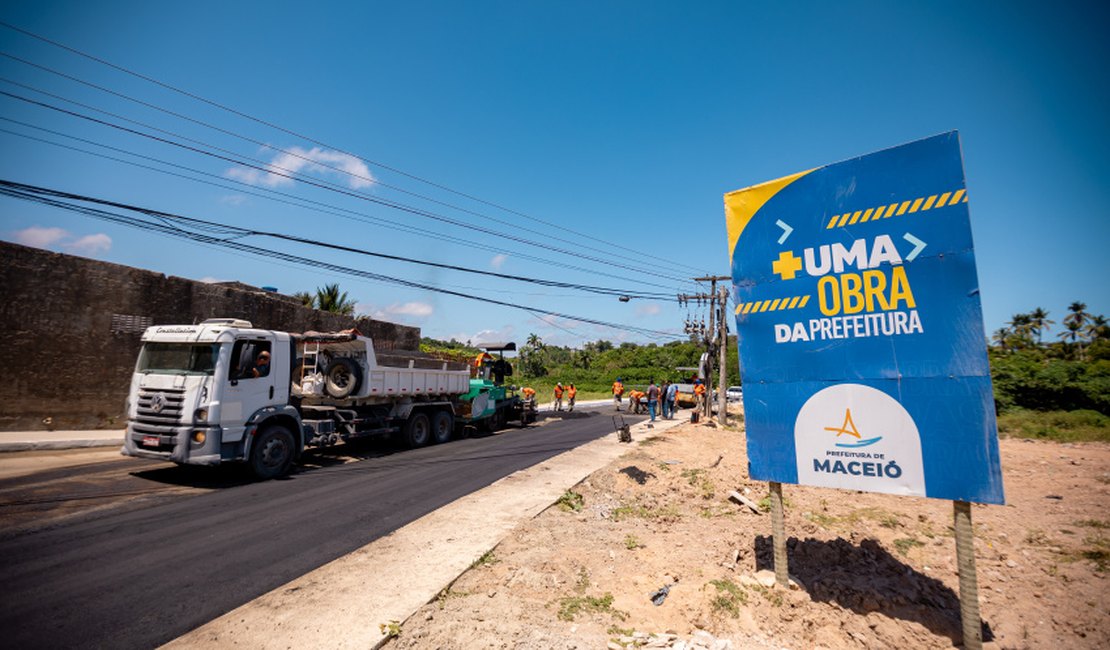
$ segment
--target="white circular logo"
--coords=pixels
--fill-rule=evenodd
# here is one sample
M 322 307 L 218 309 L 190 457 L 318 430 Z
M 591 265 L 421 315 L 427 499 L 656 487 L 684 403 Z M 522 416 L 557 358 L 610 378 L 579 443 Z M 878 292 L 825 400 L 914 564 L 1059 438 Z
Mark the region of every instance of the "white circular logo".
M 166 405 L 166 399 L 164 394 L 160 393 L 157 393 L 152 396 L 150 404 L 151 411 L 159 415 Z
M 925 496 L 926 492 L 919 432 L 911 416 L 899 402 L 882 391 L 869 386 L 851 383 L 834 385 L 819 391 L 807 400 L 798 413 L 794 430 L 798 479 L 800 484 L 907 495 Z

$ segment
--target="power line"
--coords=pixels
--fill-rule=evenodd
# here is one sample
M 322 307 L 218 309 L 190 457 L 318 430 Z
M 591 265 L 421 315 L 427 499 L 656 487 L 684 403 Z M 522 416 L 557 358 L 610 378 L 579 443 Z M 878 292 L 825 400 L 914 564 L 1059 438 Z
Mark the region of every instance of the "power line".
M 347 189 L 330 182 L 303 176 L 295 172 L 283 171 L 271 165 L 252 164 L 249 160 L 230 157 L 135 129 L 30 98 L 0 90 L 0 95 L 135 135 L 269 174 L 304 183 L 311 186 L 382 205 L 419 216 L 521 243 L 611 266 L 676 281 L 681 279 L 652 271 L 638 268 L 534 241 L 514 235 L 459 221 L 443 215 L 361 192 Z
M 5 129 L 0 131 L 11 135 L 132 166 L 235 192 L 239 192 L 299 208 L 333 215 L 342 218 L 374 224 L 390 229 L 481 249 L 500 254 L 505 253 L 527 260 L 562 268 L 600 275 L 626 281 L 638 282 L 645 285 L 666 288 L 659 284 L 640 279 L 636 280 L 609 273 L 537 257 L 524 253 L 504 249 L 395 222 L 352 210 L 266 188 L 255 188 L 250 184 L 153 157 L 6 117 L 0 115 L 0 120 L 143 159 L 249 188 L 234 187 L 151 166 Z M 254 189 L 286 198 L 279 198 L 260 193 Z
M 511 227 L 520 227 L 513 223 L 383 182 L 379 179 L 355 173 L 343 168 L 328 164 L 305 155 L 264 142 L 131 96 L 5 52 L 0 51 L 0 55 L 24 64 L 146 107 L 250 143 L 359 180 L 406 194 L 429 202 Z M 7 83 L 106 115 L 215 150 L 234 155 L 243 155 L 226 149 L 77 101 L 7 78 L 0 78 Z M 246 158 L 267 167 L 295 174 L 295 171 L 255 158 Z M 578 244 L 588 250 L 610 254 L 600 248 Z M 547 234 L 531 229 L 520 228 L 528 232 L 543 236 Z M 614 256 L 622 259 L 634 261 L 638 259 L 619 254 Z M 672 266 L 683 266 L 668 262 Z
M 161 220 L 166 220 L 198 230 L 222 235 L 228 238 L 264 237 L 344 252 L 445 269 L 550 287 L 570 289 L 606 295 L 651 298 L 667 297 L 667 294 L 638 292 L 608 287 L 602 287 L 538 278 L 506 274 L 367 250 L 281 233 L 244 228 L 104 199 L 9 181 L 0 181 L 7 186 L 32 194 L 96 204 L 139 213 Z
M 137 208 L 141 212 L 153 217 L 156 221 L 143 221 L 103 209 L 75 203 L 86 199 L 77 195 L 0 179 L 0 194 L 82 214 L 115 223 L 225 247 L 263 257 L 268 257 L 364 278 L 389 282 L 400 285 L 478 301 L 610 328 L 636 332 L 652 338 L 676 338 L 672 333 L 629 325 L 624 325 L 527 306 L 449 290 L 427 284 L 290 254 L 256 247 L 235 240 L 243 236 L 238 228 L 176 216 L 172 220 L 164 213 Z M 182 219 L 199 223 L 196 227 L 202 232 L 191 232 L 172 223 Z M 127 209 L 124 204 L 101 201 L 101 204 Z
M 381 162 L 355 154 L 316 139 L 254 116 L 148 76 L 45 37 L 0 20 L 0 25 L 12 30 L 137 78 L 248 120 L 329 149 L 370 163 L 376 166 L 455 195 L 552 227 L 562 227 L 533 216 L 452 188 L 404 171 Z M 604 243 L 609 246 L 635 253 L 681 268 L 694 269 L 694 267 L 655 256 L 645 255 L 641 252 L 612 242 L 608 242 L 581 232 L 567 229 L 567 231 L 584 238 Z

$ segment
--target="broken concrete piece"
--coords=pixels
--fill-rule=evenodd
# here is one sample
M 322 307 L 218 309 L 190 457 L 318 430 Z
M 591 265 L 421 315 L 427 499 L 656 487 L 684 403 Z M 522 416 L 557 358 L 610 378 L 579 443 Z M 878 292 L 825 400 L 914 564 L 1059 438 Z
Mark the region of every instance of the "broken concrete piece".
M 763 514 L 757 503 L 746 497 L 736 491 L 729 491 L 729 497 L 730 499 L 748 507 L 750 509 L 757 514 Z

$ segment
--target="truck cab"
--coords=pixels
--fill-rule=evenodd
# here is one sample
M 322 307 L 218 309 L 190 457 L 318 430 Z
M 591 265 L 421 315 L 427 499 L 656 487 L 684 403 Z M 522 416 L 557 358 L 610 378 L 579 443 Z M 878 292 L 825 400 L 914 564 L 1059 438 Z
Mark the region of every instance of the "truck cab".
M 234 319 L 209 319 L 197 325 L 153 326 L 143 334 L 141 351 L 133 374 L 128 402 L 128 422 L 122 454 L 133 456 L 165 460 L 183 464 L 215 465 L 227 461 L 247 461 L 255 473 L 263 477 L 285 473 L 302 446 L 299 412 L 289 405 L 290 375 L 294 348 L 289 334 L 253 328 L 250 322 Z M 267 426 L 260 432 L 258 424 L 265 421 Z

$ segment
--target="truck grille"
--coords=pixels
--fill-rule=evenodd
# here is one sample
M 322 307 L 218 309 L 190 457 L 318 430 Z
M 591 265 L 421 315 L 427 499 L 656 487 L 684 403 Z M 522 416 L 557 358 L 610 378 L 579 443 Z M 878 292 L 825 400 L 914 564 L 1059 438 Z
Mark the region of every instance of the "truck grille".
M 174 425 L 181 421 L 184 402 L 184 389 L 166 389 L 158 390 L 140 389 L 137 405 L 136 416 L 132 423 L 133 430 L 138 433 L 165 433 L 170 431 Z

